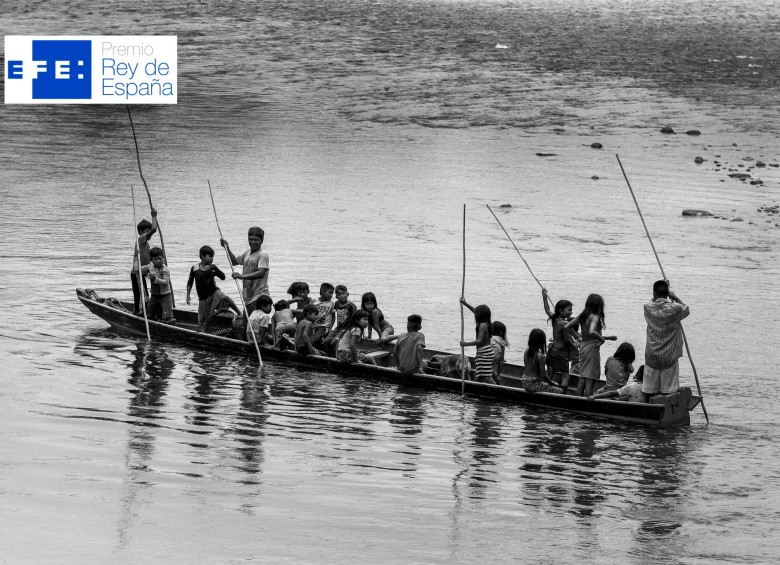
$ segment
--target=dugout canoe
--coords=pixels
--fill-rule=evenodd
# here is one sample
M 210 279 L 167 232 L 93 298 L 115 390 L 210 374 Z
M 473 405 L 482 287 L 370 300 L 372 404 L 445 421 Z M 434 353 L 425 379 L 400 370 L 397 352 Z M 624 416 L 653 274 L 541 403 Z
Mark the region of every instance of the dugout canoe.
M 603 399 L 592 401 L 577 396 L 546 393 L 530 393 L 521 388 L 522 366 L 506 363 L 502 372 L 500 386 L 466 380 L 465 391 L 467 395 L 516 404 L 572 412 L 585 416 L 659 427 L 690 426 L 690 412 L 700 403 L 701 397 L 693 395 L 689 387 L 681 387 L 675 395 L 659 395 L 651 398 L 647 404 Z M 281 351 L 268 346 L 260 346 L 264 361 L 313 369 L 331 374 L 379 380 L 431 389 L 461 393 L 461 379 L 424 373 L 404 374 L 389 366 L 391 345 L 377 348 L 373 341 L 365 341 L 360 348 L 377 361 L 378 366 L 342 363 L 333 358 L 313 355 L 304 357 L 290 351 Z M 174 308 L 176 326 L 149 320 L 149 330 L 153 339 L 226 354 L 256 357 L 254 345 L 245 341 L 197 331 L 197 313 Z M 94 314 L 121 332 L 146 337 L 144 318 L 132 314 L 132 302 L 100 297 L 94 290 L 76 289 L 77 298 Z M 444 352 L 426 349 L 423 356 L 427 361 L 436 355 L 448 355 Z M 572 386 L 576 386 L 576 377 L 572 376 Z

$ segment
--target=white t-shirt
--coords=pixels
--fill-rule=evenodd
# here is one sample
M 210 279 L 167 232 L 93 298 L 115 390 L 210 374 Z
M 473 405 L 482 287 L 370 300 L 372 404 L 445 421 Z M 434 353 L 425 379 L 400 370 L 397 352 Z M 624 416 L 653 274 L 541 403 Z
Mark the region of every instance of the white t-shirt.
M 254 272 L 261 268 L 269 269 L 269 255 L 260 249 L 253 253 L 250 248 L 240 255 L 236 256 L 237 263 L 243 265 L 242 275 L 246 275 Z M 243 280 L 243 294 L 245 302 L 249 304 L 255 301 L 262 294 L 270 296 L 268 285 L 268 278 L 269 270 L 265 274 L 261 279 L 247 280 Z

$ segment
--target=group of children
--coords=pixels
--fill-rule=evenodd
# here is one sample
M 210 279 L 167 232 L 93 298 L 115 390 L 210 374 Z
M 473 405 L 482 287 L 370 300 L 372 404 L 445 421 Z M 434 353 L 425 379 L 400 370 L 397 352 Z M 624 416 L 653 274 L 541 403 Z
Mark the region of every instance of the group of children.
M 601 360 L 599 348 L 608 340 L 614 341 L 618 337 L 601 335 L 605 328 L 604 299 L 598 294 L 590 294 L 581 313 L 573 317 L 573 304 L 567 300 L 559 300 L 551 310 L 547 290 L 542 288 L 543 304 L 552 328 L 552 339 L 549 345 L 544 331 L 538 328 L 531 330 L 523 357 L 524 362 L 523 387 L 530 392 L 568 393 L 570 374 L 578 377 L 577 394 L 591 399 L 617 396 L 631 401 L 644 402 L 645 398 L 641 391 L 642 367 L 635 378 L 636 383 L 627 383 L 632 372 L 635 355 L 634 347 L 629 343 L 623 342 L 605 364 L 606 385 L 596 391 L 593 390 L 601 375 Z M 503 361 L 506 345 L 506 327 L 501 322 L 491 322 L 491 310 L 486 305 L 472 306 L 462 299 L 461 303 L 474 313 L 476 325 L 476 340 L 460 342 L 463 347 L 476 346 L 475 375 L 477 381 L 500 384 L 500 366 Z
M 408 374 L 423 370 L 422 350 L 425 346 L 421 316 L 412 313 L 407 319 L 407 332 L 395 336 L 393 326 L 386 320 L 372 292 L 363 293 L 360 310 L 350 301 L 347 286 L 322 283 L 317 301 L 309 297 L 309 285 L 304 282 L 294 282 L 286 291 L 292 298 L 274 303 L 268 294 L 262 294 L 245 309 L 251 313 L 246 330 L 247 340 L 284 349 L 293 349 L 301 355 L 328 355 L 343 362 L 376 364 L 375 359 L 357 349 L 361 339 L 370 339 L 375 331 L 377 344 L 395 343 L 393 351 L 399 370 Z M 601 335 L 605 328 L 604 299 L 598 294 L 590 294 L 581 313 L 573 317 L 573 304 L 567 300 L 559 300 L 551 310 L 547 290 L 542 288 L 543 304 L 552 328 L 552 339 L 549 345 L 544 330 L 536 328 L 530 332 L 524 356 L 523 387 L 530 392 L 567 393 L 570 373 L 578 376 L 577 395 L 591 399 L 616 396 L 637 401 L 645 401 L 639 385 L 627 383 L 636 357 L 632 344 L 622 343 L 605 364 L 606 385 L 594 393 L 594 386 L 601 376 L 600 345 L 618 337 Z M 161 247 L 150 247 L 149 240 L 157 230 L 157 211 L 152 209 L 152 221 L 144 220 L 138 224 L 138 236 L 131 275 L 134 298 L 134 315 L 140 315 L 141 287 L 147 292 L 146 276 L 152 285 L 146 316 L 174 324 L 170 276 Z M 475 377 L 477 381 L 498 385 L 508 343 L 506 326 L 498 321 L 492 322 L 490 309 L 487 305 L 472 306 L 461 297 L 462 304 L 474 313 L 475 321 L 475 340 L 459 342 L 462 347 L 476 346 Z M 207 320 L 217 311 L 229 308 L 238 316 L 242 315 L 235 302 L 216 286 L 214 278 L 226 279 L 225 273 L 213 264 L 214 250 L 207 245 L 199 249 L 200 262 L 191 267 L 187 287 L 187 305 L 191 300 L 191 291 L 194 283 L 199 301 L 197 330 L 202 331 Z M 641 382 L 642 366 L 635 379 Z

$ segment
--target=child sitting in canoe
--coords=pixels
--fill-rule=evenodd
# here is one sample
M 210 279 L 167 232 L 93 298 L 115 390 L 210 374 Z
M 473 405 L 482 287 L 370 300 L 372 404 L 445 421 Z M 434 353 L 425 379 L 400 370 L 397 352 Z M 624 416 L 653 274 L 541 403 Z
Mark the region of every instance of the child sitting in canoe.
M 459 346 L 464 347 L 477 346 L 477 354 L 475 360 L 475 377 L 477 382 L 485 382 L 489 384 L 496 384 L 492 376 L 494 357 L 493 348 L 491 344 L 492 330 L 491 313 L 490 308 L 486 305 L 480 305 L 475 308 L 466 302 L 464 298 L 460 298 L 461 303 L 474 313 L 476 328 L 475 326 L 476 338 L 474 341 L 461 341 Z
M 375 360 L 358 351 L 357 346 L 363 338 L 363 332 L 369 325 L 369 313 L 363 310 L 357 310 L 352 317 L 338 344 L 337 357 L 339 361 L 346 363 L 356 363 L 356 362 L 376 365 Z
M 152 223 L 145 219 L 141 220 L 137 226 L 138 237 L 131 270 L 131 279 L 134 301 L 134 315 L 139 316 L 142 312 L 140 305 L 141 293 L 139 279 L 142 279 L 144 298 L 148 295 L 148 291 L 146 279 L 146 275 L 142 274 L 139 278 L 139 272 L 142 268 L 150 265 L 151 261 L 149 240 L 158 229 L 157 218 L 157 211 L 151 208 Z
M 199 251 L 200 262 L 192 266 L 190 272 L 187 284 L 186 303 L 190 306 L 192 286 L 194 282 L 199 301 L 198 310 L 198 332 L 202 331 L 205 320 L 218 309 L 229 306 L 238 316 L 242 315 L 235 302 L 216 286 L 214 278 L 217 277 L 224 281 L 226 276 L 217 266 L 213 265 L 214 251 L 210 246 L 202 246 Z
M 524 353 L 524 373 L 522 378 L 523 388 L 529 392 L 547 392 L 551 393 L 562 394 L 563 390 L 554 384 L 547 375 L 545 359 L 545 352 L 547 345 L 547 338 L 544 331 L 538 328 L 532 330 L 529 335 L 528 342 L 528 347 Z
M 330 331 L 333 324 L 334 317 L 333 314 L 335 305 L 332 299 L 334 292 L 334 286 L 326 282 L 321 284 L 319 299 L 313 303 L 318 308 L 318 315 L 314 322 L 312 341 L 316 348 L 322 348 L 323 341 Z
M 284 300 L 280 300 L 274 306 L 275 311 L 272 318 L 272 323 L 274 339 L 274 345 L 280 349 L 286 349 L 288 341 L 284 336 L 288 336 L 294 339 L 296 333 L 297 323 L 294 315 L 289 306 L 288 302 Z
M 246 331 L 246 340 L 253 344 L 255 339 L 260 346 L 274 343 L 270 332 L 271 318 L 270 314 L 272 306 L 272 300 L 270 296 L 262 295 L 255 301 L 255 308 L 249 318 L 249 324 Z
M 384 317 L 383 313 L 378 307 L 377 301 L 373 292 L 367 292 L 362 295 L 361 309 L 368 313 L 369 317 L 369 321 L 367 339 L 370 339 L 372 335 L 372 329 L 376 331 L 378 340 L 394 334 L 394 330 L 392 326 Z
M 358 310 L 354 303 L 348 300 L 349 294 L 346 285 L 337 285 L 335 288 L 336 302 L 334 306 L 334 314 L 336 322 L 335 326 L 327 335 L 323 341 L 323 346 L 326 350 L 327 354 L 333 357 L 337 357 L 338 342 L 342 334 L 347 327 L 353 314 Z
M 295 341 L 296 352 L 301 355 L 306 356 L 310 354 L 315 355 L 323 355 L 320 351 L 315 348 L 312 342 L 313 329 L 313 325 L 318 313 L 317 307 L 312 304 L 308 304 L 302 308 L 303 319 L 297 325 Z
M 588 397 L 589 402 L 596 399 L 617 397 L 616 400 L 622 401 L 647 403 L 647 396 L 642 390 L 644 368 L 643 364 L 638 370 L 633 381 L 616 390 L 612 390 L 598 393 Z
M 583 311 L 567 323 L 564 329 L 568 332 L 575 332 L 578 325 L 580 329 L 582 338 L 579 350 L 579 379 L 577 389 L 578 396 L 590 396 L 593 392 L 594 385 L 599 379 L 601 370 L 600 353 L 599 347 L 607 340 L 616 340 L 617 336 L 602 336 L 602 330 L 606 328 L 604 311 L 605 307 L 603 298 L 597 294 L 590 294 L 587 299 Z
M 612 356 L 608 358 L 605 364 L 605 369 L 606 385 L 596 392 L 601 393 L 620 389 L 627 384 L 630 375 L 633 371 L 633 363 L 635 359 L 635 351 L 633 345 L 627 342 L 620 344 Z
M 491 328 L 492 337 L 490 341 L 494 357 L 492 373 L 494 381 L 500 385 L 500 376 L 505 358 L 505 351 L 509 344 L 507 337 L 507 328 L 501 321 L 493 321 Z
M 394 347 L 392 354 L 397 359 L 397 367 L 399 371 L 405 374 L 410 374 L 422 372 L 423 366 L 422 351 L 425 347 L 425 337 L 421 330 L 422 317 L 416 314 L 413 314 L 407 317 L 407 332 L 397 335 L 389 336 L 378 341 L 386 343 L 397 340 Z
M 164 263 L 164 258 L 162 249 L 158 247 L 153 247 L 150 251 L 151 264 L 140 268 L 143 272 L 148 273 L 152 287 L 150 300 L 147 309 L 147 315 L 149 319 L 158 320 L 161 314 L 163 323 L 175 323 L 172 312 L 172 300 L 170 282 L 170 273 L 167 266 Z

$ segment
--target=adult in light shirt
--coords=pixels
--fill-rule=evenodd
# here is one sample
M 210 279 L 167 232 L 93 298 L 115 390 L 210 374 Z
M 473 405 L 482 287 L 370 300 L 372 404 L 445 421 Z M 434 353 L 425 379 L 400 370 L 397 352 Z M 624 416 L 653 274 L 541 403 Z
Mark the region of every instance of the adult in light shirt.
M 264 239 L 264 231 L 259 227 L 254 226 L 248 229 L 248 249 L 238 256 L 234 255 L 225 239 L 221 239 L 220 243 L 227 251 L 233 265 L 243 265 L 242 273 L 233 272 L 232 277 L 243 281 L 243 296 L 247 315 L 251 314 L 256 307 L 256 300 L 262 295 L 271 296 L 268 289 L 269 255 L 261 250 Z
M 679 389 L 679 358 L 682 357 L 683 339 L 681 321 L 690 314 L 690 309 L 669 288 L 668 281 L 660 280 L 653 284 L 653 299 L 644 305 L 644 313 L 647 324 L 645 355 L 645 367 L 642 391 L 649 396 L 656 394 L 672 394 Z

